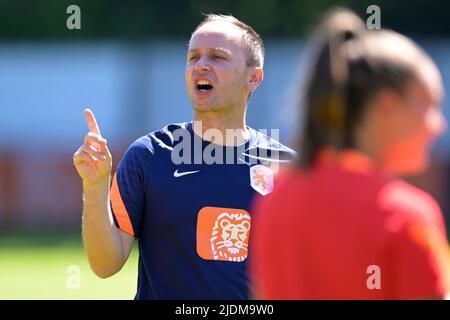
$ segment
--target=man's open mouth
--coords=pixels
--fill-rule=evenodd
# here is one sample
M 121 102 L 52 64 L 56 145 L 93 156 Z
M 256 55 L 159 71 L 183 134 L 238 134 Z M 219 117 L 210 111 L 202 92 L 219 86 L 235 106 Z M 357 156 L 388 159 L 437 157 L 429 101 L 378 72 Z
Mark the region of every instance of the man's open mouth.
M 201 92 L 206 92 L 212 89 L 213 87 L 211 83 L 207 80 L 199 80 L 196 85 L 197 90 Z

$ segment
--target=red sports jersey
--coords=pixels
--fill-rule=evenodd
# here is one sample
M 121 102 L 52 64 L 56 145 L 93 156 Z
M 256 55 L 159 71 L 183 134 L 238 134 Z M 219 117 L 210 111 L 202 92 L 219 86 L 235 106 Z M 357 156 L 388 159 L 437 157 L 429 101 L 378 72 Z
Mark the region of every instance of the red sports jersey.
M 276 190 L 270 195 L 256 203 L 256 211 L 251 240 L 252 251 L 251 266 L 258 298 L 267 299 L 406 299 L 442 297 L 450 291 L 450 257 L 442 214 L 436 201 L 428 194 L 401 180 L 390 179 L 382 174 L 367 157 L 354 151 L 348 151 L 336 156 L 322 158 L 311 171 L 297 171 L 281 175 L 278 179 Z

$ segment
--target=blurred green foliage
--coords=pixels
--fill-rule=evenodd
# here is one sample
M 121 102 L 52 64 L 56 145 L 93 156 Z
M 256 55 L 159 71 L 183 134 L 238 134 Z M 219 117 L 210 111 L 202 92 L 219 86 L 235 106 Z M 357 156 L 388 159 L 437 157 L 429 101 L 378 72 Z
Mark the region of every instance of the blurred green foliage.
M 138 39 L 153 37 L 187 37 L 202 19 L 202 13 L 216 13 L 231 14 L 251 25 L 264 37 L 300 37 L 306 35 L 328 9 L 335 6 L 344 6 L 352 9 L 364 19 L 369 16 L 365 9 L 373 3 L 381 7 L 381 17 L 382 27 L 391 28 L 403 33 L 426 36 L 450 35 L 450 0 L 417 0 L 403 1 L 397 0 L 367 1 L 345 0 L 341 1 L 329 0 L 237 0 L 221 1 L 199 0 L 159 0 L 155 1 L 131 0 L 0 0 L 0 39 L 7 40 L 34 39 Z M 65 9 L 72 4 L 77 4 L 81 9 L 82 30 L 71 31 L 66 28 L 66 20 L 68 16 Z
M 100 279 L 91 270 L 83 249 L 81 235 L 72 233 L 57 233 L 51 232 L 43 233 L 24 232 L 16 233 L 0 234 L 0 300 L 13 300 L 17 299 L 34 300 L 44 300 L 105 299 L 117 299 L 132 300 L 135 295 L 137 286 L 138 248 L 134 248 L 127 263 L 122 270 L 115 275 L 107 279 Z M 76 275 L 70 270 L 74 267 L 78 268 L 79 287 L 71 287 L 71 277 Z

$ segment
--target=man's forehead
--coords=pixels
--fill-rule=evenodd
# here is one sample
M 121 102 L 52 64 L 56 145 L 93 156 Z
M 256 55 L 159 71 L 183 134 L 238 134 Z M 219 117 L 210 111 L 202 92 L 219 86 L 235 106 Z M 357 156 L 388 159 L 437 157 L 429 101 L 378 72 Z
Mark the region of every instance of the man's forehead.
M 238 27 L 232 23 L 227 21 L 223 21 L 219 20 L 220 21 L 211 21 L 206 23 L 197 29 L 194 33 L 191 38 L 191 42 L 197 38 L 212 37 L 222 40 L 238 41 L 242 38 L 243 34 L 243 30 Z

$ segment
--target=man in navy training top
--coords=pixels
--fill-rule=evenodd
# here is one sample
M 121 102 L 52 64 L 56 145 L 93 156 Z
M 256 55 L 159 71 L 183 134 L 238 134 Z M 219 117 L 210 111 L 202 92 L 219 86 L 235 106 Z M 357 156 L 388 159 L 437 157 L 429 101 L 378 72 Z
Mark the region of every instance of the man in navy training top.
M 137 293 L 134 299 L 248 299 L 252 289 L 247 278 L 248 243 L 251 225 L 250 205 L 254 195 L 264 196 L 273 190 L 273 176 L 279 163 L 291 159 L 295 153 L 275 140 L 246 126 L 245 116 L 249 97 L 260 84 L 263 78 L 264 47 L 260 36 L 249 26 L 231 16 L 208 15 L 192 34 L 189 44 L 185 74 L 187 92 L 193 108 L 193 121 L 169 125 L 140 138 L 130 145 L 111 180 L 111 156 L 91 110 L 85 110 L 89 131 L 82 146 L 74 153 L 74 164 L 82 179 L 84 203 L 82 225 L 84 246 L 91 268 L 100 278 L 107 278 L 118 272 L 128 260 L 135 238 L 139 245 L 139 261 Z

